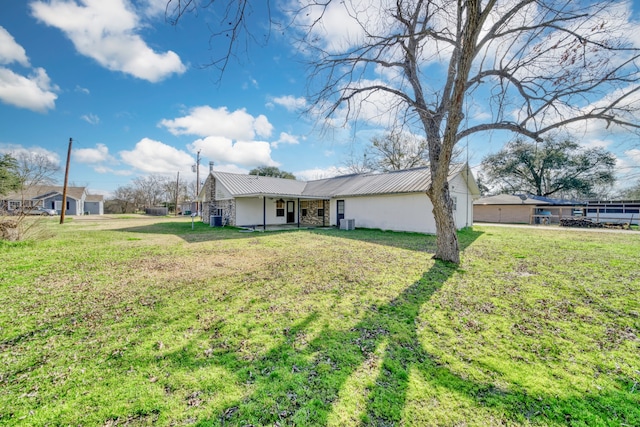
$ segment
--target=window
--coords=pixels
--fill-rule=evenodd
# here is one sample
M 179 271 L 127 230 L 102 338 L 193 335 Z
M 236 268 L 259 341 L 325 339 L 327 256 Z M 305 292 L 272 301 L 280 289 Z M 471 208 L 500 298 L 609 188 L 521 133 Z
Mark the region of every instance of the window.
M 280 199 L 276 201 L 276 216 L 279 217 L 284 217 L 284 200 Z
M 307 208 L 302 208 L 301 211 L 303 217 L 306 217 L 308 212 Z
M 320 217 L 324 217 L 324 210 L 323 208 L 319 208 L 317 211 L 317 216 Z
M 455 211 L 457 210 L 457 196 L 453 196 L 451 197 L 452 203 L 452 210 Z

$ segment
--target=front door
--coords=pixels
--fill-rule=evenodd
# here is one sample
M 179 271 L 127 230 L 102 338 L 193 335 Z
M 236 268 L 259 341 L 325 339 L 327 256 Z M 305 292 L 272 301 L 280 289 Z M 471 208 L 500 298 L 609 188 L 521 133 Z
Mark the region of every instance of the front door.
M 295 205 L 294 201 L 287 201 L 287 223 L 294 223 L 295 221 Z
M 337 224 L 336 224 L 339 229 L 340 226 L 340 221 L 345 218 L 345 201 L 343 200 L 337 200 Z

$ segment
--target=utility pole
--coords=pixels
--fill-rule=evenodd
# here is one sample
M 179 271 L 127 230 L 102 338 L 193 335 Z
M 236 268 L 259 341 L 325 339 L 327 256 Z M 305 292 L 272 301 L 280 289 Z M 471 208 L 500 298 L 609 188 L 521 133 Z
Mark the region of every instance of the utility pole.
M 174 215 L 175 216 L 179 215 L 178 214 L 178 210 L 179 190 L 179 172 L 178 170 L 177 174 L 175 202 Z
M 70 159 L 72 147 L 72 138 L 69 138 L 68 152 L 66 162 L 64 182 L 62 200 L 61 213 L 60 220 L 60 224 L 64 223 L 65 214 L 66 210 L 66 205 L 67 189 L 69 169 L 70 163 Z
M 199 174 L 200 154 L 201 150 L 198 150 L 197 155 L 196 169 L 196 173 L 197 177 L 196 178 L 197 182 L 196 183 L 196 198 L 197 214 L 201 216 L 201 208 L 199 199 L 200 183 Z

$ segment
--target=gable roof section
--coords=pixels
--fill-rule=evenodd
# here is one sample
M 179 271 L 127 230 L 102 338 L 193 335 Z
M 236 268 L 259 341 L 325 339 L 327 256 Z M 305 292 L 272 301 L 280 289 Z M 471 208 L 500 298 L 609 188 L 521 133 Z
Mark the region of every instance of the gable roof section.
M 411 169 L 381 173 L 374 173 L 347 175 L 307 182 L 287 179 L 260 176 L 236 174 L 214 171 L 211 175 L 235 197 L 270 196 L 287 196 L 305 198 L 324 198 L 389 194 L 425 193 L 431 182 L 429 167 Z M 449 181 L 461 172 L 473 195 L 478 195 L 479 190 L 466 164 L 452 165 L 449 176 Z
M 215 171 L 211 173 L 221 185 L 222 184 L 234 197 L 248 197 L 261 195 L 266 196 L 282 195 L 285 196 L 301 196 L 306 184 L 305 182 L 296 180 L 261 176 L 228 173 Z
M 33 186 L 24 189 L 23 191 L 16 191 L 3 196 L 2 199 L 7 200 L 22 200 L 23 198 L 26 200 L 39 200 L 54 196 L 58 194 L 62 196 L 63 190 L 63 186 Z M 86 187 L 67 187 L 67 197 L 78 200 L 82 199 L 82 196 L 85 191 Z
M 104 201 L 104 197 L 103 195 L 95 194 L 87 194 L 86 199 L 85 197 L 85 202 L 102 202 Z

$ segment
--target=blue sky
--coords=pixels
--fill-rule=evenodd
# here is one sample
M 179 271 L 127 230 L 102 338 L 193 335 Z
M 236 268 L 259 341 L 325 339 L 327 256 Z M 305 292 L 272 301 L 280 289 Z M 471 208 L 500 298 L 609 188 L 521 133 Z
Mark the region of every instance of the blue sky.
M 10 1 L 0 5 L 0 152 L 18 152 L 22 150 L 44 153 L 64 167 L 69 138 L 74 139 L 69 179 L 72 184 L 89 186 L 90 192 L 108 194 L 138 176 L 153 174 L 180 175 L 182 179 L 196 180 L 192 170 L 197 150 L 201 152 L 201 172 L 206 172 L 210 160 L 221 170 L 243 173 L 259 165 L 277 166 L 304 179 L 321 178 L 339 173 L 351 150 L 381 132 L 383 128 L 341 128 L 334 132 L 322 132 L 312 119 L 301 114 L 306 104 L 306 70 L 292 46 L 273 33 L 267 45 L 250 45 L 246 53 L 231 61 L 222 77 L 216 69 L 202 66 L 221 54 L 227 46 L 216 40 L 210 41 L 207 23 L 213 17 L 206 11 L 186 17 L 176 28 L 164 22 L 164 0 L 59 0 L 54 1 Z M 636 170 L 640 161 L 639 145 L 634 135 L 591 130 L 580 138 L 587 146 L 604 145 L 618 156 L 620 173 Z M 477 165 L 484 155 L 498 150 L 509 135 L 486 135 L 469 141 L 470 165 Z

